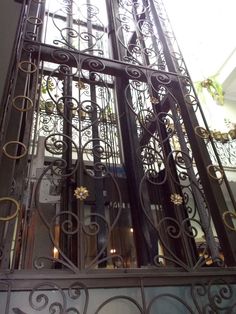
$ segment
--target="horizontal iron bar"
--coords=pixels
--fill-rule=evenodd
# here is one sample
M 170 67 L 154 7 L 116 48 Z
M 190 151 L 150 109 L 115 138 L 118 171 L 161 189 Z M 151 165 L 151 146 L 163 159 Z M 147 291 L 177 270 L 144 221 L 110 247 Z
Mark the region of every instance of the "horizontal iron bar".
M 136 79 L 142 81 L 146 81 L 146 75 L 150 74 L 165 75 L 169 76 L 170 79 L 175 81 L 179 78 L 190 78 L 187 76 L 181 75 L 177 73 L 158 70 L 143 66 L 137 65 L 132 64 L 121 61 L 105 58 L 84 53 L 80 53 L 79 51 L 70 50 L 63 48 L 51 45 L 41 43 L 25 39 L 24 43 L 30 46 L 34 49 L 33 53 L 40 53 L 41 59 L 43 61 L 57 63 L 52 56 L 53 50 L 54 52 L 57 50 L 71 55 L 71 58 L 69 55 L 69 60 L 64 63 L 68 64 L 72 67 L 77 67 L 76 60 L 81 64 L 83 63 L 84 69 L 91 70 L 88 60 L 92 60 L 100 62 L 104 67 L 100 72 L 99 69 L 93 71 L 98 72 L 110 75 L 119 76 L 123 75 L 127 68 L 139 70 L 141 75 Z
M 96 270 L 88 272 L 80 272 L 75 274 L 65 271 L 55 271 L 49 270 L 47 271 L 17 270 L 12 273 L 0 274 L 0 279 L 10 283 L 12 287 L 12 290 L 29 290 L 39 283 L 51 281 L 59 284 L 63 288 L 68 288 L 73 282 L 78 281 L 83 282 L 87 288 L 101 288 L 124 287 L 136 287 L 140 285 L 140 280 L 142 280 L 145 286 L 164 286 L 191 285 L 194 281 L 199 282 L 199 280 L 223 279 L 230 283 L 236 283 L 236 268 L 227 269 L 211 268 L 211 270 L 207 269 L 194 272 L 183 272 L 170 269 L 165 271 L 162 269 L 156 270 L 154 269 L 150 270 L 140 269 L 139 271 L 135 270 L 126 270 L 128 269 L 107 271 L 101 270 Z

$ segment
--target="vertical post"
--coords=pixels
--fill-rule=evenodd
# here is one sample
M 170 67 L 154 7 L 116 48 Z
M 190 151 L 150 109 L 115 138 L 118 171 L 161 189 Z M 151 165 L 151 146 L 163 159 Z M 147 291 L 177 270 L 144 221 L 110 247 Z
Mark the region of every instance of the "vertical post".
M 223 250 L 226 262 L 229 265 L 235 265 L 236 259 L 236 252 L 234 249 L 234 244 L 236 241 L 236 234 L 224 225 L 222 218 L 223 214 L 227 209 L 227 205 L 220 187 L 218 180 L 212 180 L 207 167 L 212 164 L 204 140 L 196 135 L 195 128 L 199 125 L 193 108 L 191 105 L 186 102 L 186 97 L 187 91 L 185 91 L 184 80 L 179 78 L 174 82 L 172 82 L 171 90 L 177 101 L 180 107 L 186 131 L 188 135 L 191 147 L 196 164 L 199 173 L 209 209 L 211 213 L 217 232 L 221 246 Z M 167 40 L 154 5 L 153 0 L 150 0 L 150 7 L 156 27 L 164 48 L 164 55 L 168 65 L 168 70 L 175 72 L 176 70 L 175 64 L 171 55 L 170 48 L 170 44 Z
M 125 169 L 127 174 L 127 180 L 129 191 L 129 196 L 131 209 L 131 213 L 134 230 L 134 236 L 136 245 L 138 265 L 141 266 L 153 264 L 155 255 L 156 255 L 158 250 L 157 245 L 157 233 L 149 223 L 143 211 L 143 205 L 148 214 L 151 210 L 148 190 L 146 184 L 142 184 L 142 195 L 140 195 L 140 185 L 144 175 L 143 167 L 141 161 L 137 156 L 138 152 L 139 144 L 135 120 L 129 108 L 128 104 L 124 99 L 124 91 L 130 83 L 127 78 L 121 77 L 123 78 L 117 78 L 116 83 L 117 98 L 118 102 L 118 107 L 124 154 Z M 128 96 L 131 103 L 131 96 L 129 92 Z

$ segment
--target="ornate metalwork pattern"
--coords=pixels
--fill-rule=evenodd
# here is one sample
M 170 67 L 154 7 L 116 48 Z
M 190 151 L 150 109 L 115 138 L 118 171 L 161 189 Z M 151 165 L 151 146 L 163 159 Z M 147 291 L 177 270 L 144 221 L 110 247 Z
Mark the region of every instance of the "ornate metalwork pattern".
M 153 21 L 152 11 L 149 2 L 137 1 L 119 1 L 118 10 L 116 18 L 117 29 L 116 33 L 119 43 L 124 51 L 123 60 L 130 63 L 140 65 L 145 65 L 152 68 L 164 70 L 166 69 L 166 64 L 163 52 L 163 46 Z
M 108 36 L 106 10 L 105 0 L 101 0 L 99 4 L 95 1 L 56 1 L 52 3 L 49 1 L 46 2 L 46 9 L 45 13 L 46 17 L 45 27 L 46 26 L 44 37 L 46 43 L 55 45 L 61 47 L 90 54 L 108 56 Z M 37 23 L 37 27 L 41 24 Z
M 216 149 L 221 161 L 223 166 L 226 167 L 235 168 L 236 162 L 236 156 L 235 152 L 236 146 L 236 140 L 234 139 L 232 140 L 225 142 L 227 143 L 223 143 L 220 141 L 214 141 Z M 212 158 L 212 162 L 213 164 L 217 163 L 216 159 L 211 147 L 209 147 L 209 152 Z
M 138 286 L 135 288 L 121 289 L 116 289 L 111 297 L 100 294 L 98 299 L 99 289 L 89 289 L 80 281 L 73 282 L 68 289 L 64 289 L 53 282 L 49 281 L 37 285 L 29 292 L 23 293 L 24 303 L 19 307 L 14 304 L 14 300 L 7 300 L 11 302 L 11 313 L 19 314 L 50 313 L 72 313 L 95 314 L 115 311 L 120 314 L 123 310 L 132 313 L 136 313 L 149 314 L 165 310 L 171 310 L 178 314 L 185 313 L 205 313 L 209 312 L 216 313 L 234 313 L 235 307 L 235 294 L 230 284 L 223 280 L 211 280 L 209 281 L 194 282 L 191 286 L 180 287 L 178 292 L 174 287 L 167 287 L 165 293 L 163 288 L 156 289 L 144 286 Z M 97 304 L 91 300 L 97 300 Z
M 235 200 L 223 167 L 222 155 L 230 166 L 234 161 L 234 155 L 223 152 L 227 145 L 234 145 L 234 140 L 224 144 L 217 142 L 211 135 L 161 2 L 156 0 L 143 1 L 139 0 L 95 1 L 29 1 L 22 16 L 22 32 L 18 42 L 15 66 L 9 79 L 9 89 L 1 115 L 1 132 L 0 167 L 4 174 L 0 179 L 0 275 L 4 278 L 2 291 L 6 297 L 5 312 L 24 313 L 105 313 L 119 302 L 135 313 L 155 313 L 170 303 L 178 308 L 179 313 L 231 313 L 235 310 L 233 286 L 236 265 Z M 126 287 L 136 288 L 137 297 L 127 292 L 115 292 L 90 303 L 91 295 L 97 296 L 93 289 L 103 287 Z M 11 286 L 23 291 L 27 306 L 18 306 L 12 298 Z M 184 297 L 179 291 L 165 289 L 154 292 L 151 287 L 165 284 L 171 286 L 177 279 Z M 22 281 L 25 277 L 29 279 L 25 285 Z

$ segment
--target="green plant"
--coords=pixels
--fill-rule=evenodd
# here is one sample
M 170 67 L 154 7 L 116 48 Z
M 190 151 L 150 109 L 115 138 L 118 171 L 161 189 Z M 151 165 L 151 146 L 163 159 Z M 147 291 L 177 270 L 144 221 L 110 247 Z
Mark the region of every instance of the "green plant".
M 48 114 L 52 114 L 54 110 L 55 106 L 55 105 L 53 101 L 46 101 L 45 104 L 45 112 Z
M 48 90 L 49 91 L 52 91 L 54 89 L 54 85 L 52 79 L 50 78 L 49 77 L 48 81 L 44 78 L 43 78 L 41 86 L 41 92 L 42 94 L 46 94 Z
M 203 90 L 206 89 L 207 91 L 211 96 L 218 104 L 223 105 L 224 103 L 224 93 L 222 85 L 218 82 L 215 74 L 215 76 L 208 77 L 208 78 L 202 81 L 199 81 L 195 83 L 197 93 L 199 94 L 203 93 Z
M 114 112 L 112 107 L 109 105 L 107 106 L 102 110 L 101 115 L 101 121 L 104 122 L 111 121 L 109 122 L 116 123 L 116 116 L 115 112 Z

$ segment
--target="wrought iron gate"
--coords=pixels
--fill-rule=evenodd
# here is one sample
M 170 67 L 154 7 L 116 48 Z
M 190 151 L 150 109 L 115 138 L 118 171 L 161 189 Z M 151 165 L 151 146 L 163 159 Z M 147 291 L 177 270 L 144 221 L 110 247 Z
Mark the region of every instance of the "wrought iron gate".
M 25 290 L 58 289 L 65 300 L 63 289 L 70 288 L 75 294 L 84 289 L 87 301 L 87 287 L 141 287 L 143 297 L 144 286 L 173 285 L 192 285 L 190 305 L 173 293 L 164 294 L 182 304 L 188 313 L 203 312 L 208 308 L 214 311 L 234 311 L 234 303 L 229 303 L 224 309 L 220 306 L 234 294 L 230 294 L 232 287 L 223 280 L 235 281 L 236 237 L 234 220 L 235 216 L 235 201 L 223 169 L 187 70 L 164 10 L 163 4 L 157 0 L 89 0 L 85 1 L 59 0 L 54 1 L 30 0 L 22 3 L 22 15 L 16 44 L 15 63 L 10 76 L 4 106 L 1 111 L 0 192 L 1 196 L 0 238 L 1 250 L 0 267 L 4 292 L 8 289 Z M 129 297 L 123 298 L 134 303 L 141 313 L 151 313 L 153 304 L 160 296 L 154 296 L 147 305 L 139 306 Z M 64 301 L 58 307 L 62 313 L 79 313 L 74 309 L 67 309 Z M 208 296 L 209 303 L 202 308 L 197 298 Z M 38 307 L 31 304 L 31 309 L 44 311 L 48 302 Z M 211 295 L 210 291 L 217 283 L 223 289 Z M 216 282 L 211 280 L 216 270 L 218 275 Z M 219 304 L 213 299 L 220 294 Z M 10 301 L 4 310 L 8 313 Z M 20 309 L 14 308 L 15 313 L 21 313 Z M 86 300 L 83 313 L 87 312 Z M 97 307 L 96 314 L 104 306 Z

